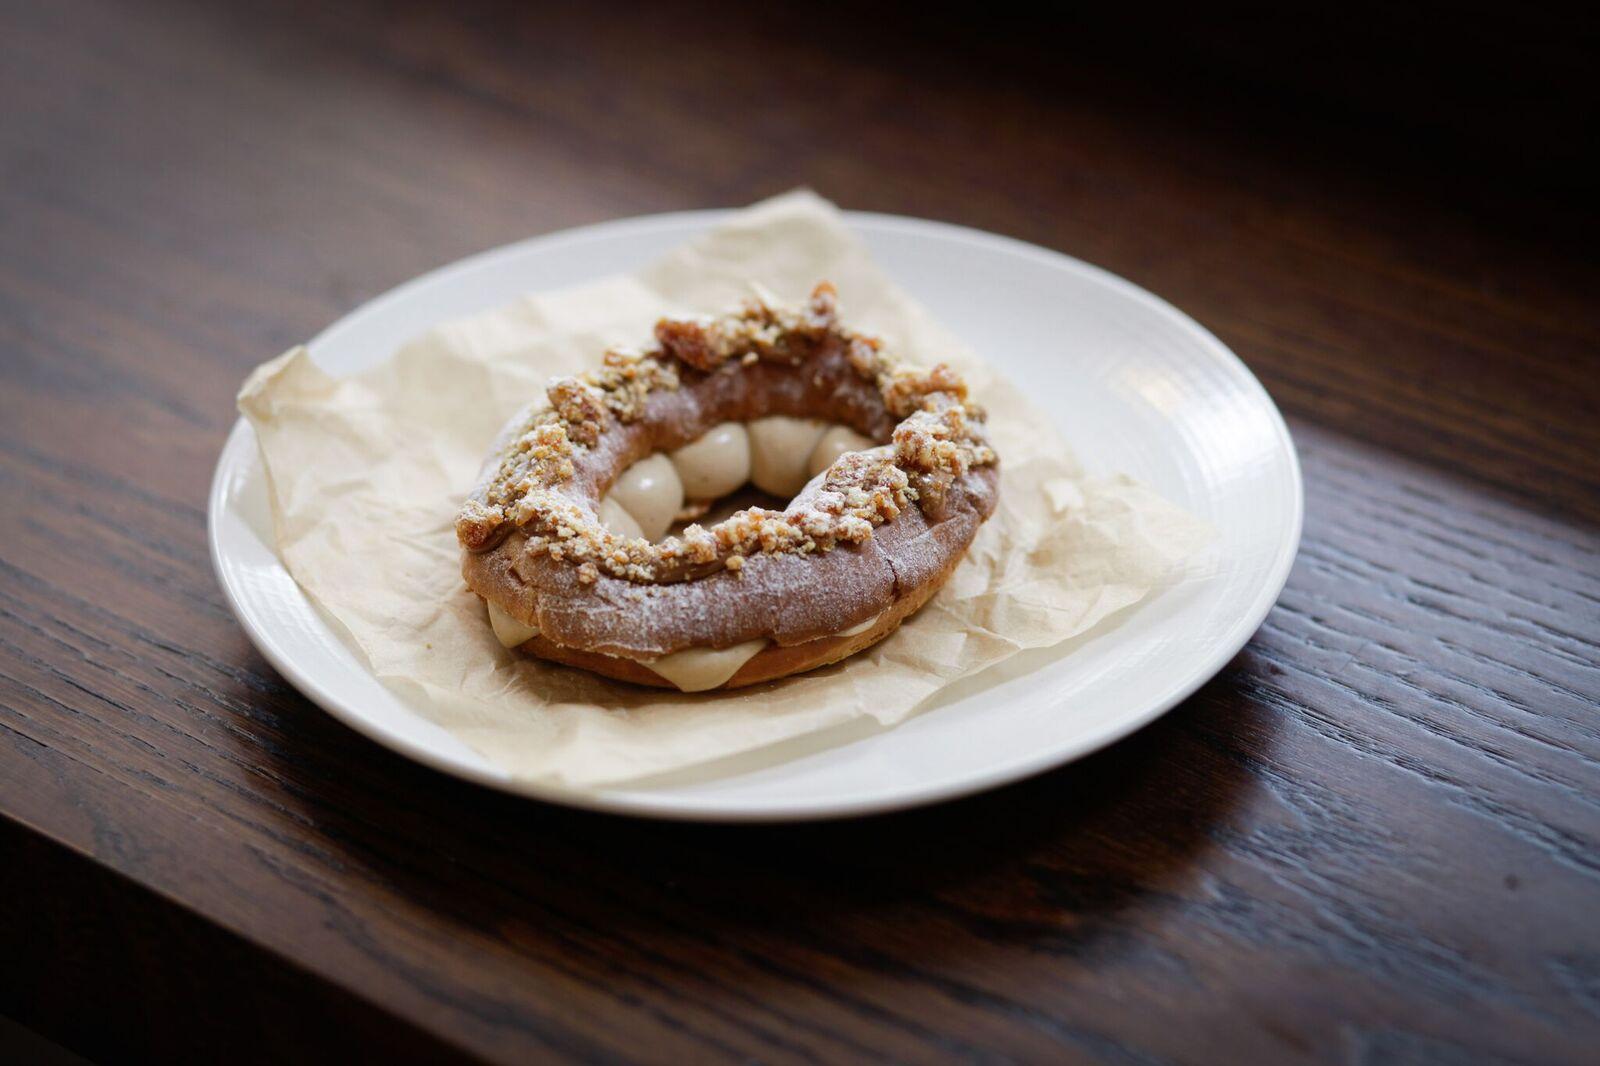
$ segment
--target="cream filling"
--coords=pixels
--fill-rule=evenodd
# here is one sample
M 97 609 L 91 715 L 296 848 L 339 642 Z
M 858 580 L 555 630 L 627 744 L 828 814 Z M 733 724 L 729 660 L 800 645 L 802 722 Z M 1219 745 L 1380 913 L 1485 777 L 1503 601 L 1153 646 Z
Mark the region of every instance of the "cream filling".
M 791 496 L 844 453 L 872 448 L 873 442 L 847 427 L 785 416 L 771 416 L 746 424 L 724 422 L 669 456 L 658 453 L 639 461 L 626 470 L 597 508 L 601 523 L 614 533 L 656 541 L 669 529 L 686 498 L 709 499 L 732 492 L 748 480 L 774 495 Z M 725 683 L 769 642 L 760 638 L 724 649 L 693 648 L 657 658 L 637 660 L 684 692 L 707 691 Z M 513 648 L 538 635 L 539 630 L 510 616 L 502 608 L 486 601 L 492 630 L 503 645 Z M 877 615 L 828 637 L 851 637 L 870 630 L 882 615 Z
M 642 659 L 638 661 L 685 692 L 697 692 L 717 688 L 732 678 L 742 666 L 763 649 L 769 641 L 757 639 L 724 649 L 694 648 L 653 659 Z M 881 619 L 881 613 L 858 624 L 827 636 L 848 637 L 867 632 Z
M 804 487 L 811 476 L 808 472 L 808 461 L 819 440 L 827 428 L 827 424 L 813 419 L 803 419 L 779 415 L 755 420 L 748 424 L 751 455 L 751 481 L 761 490 L 780 497 L 791 497 Z
M 810 454 L 807 469 L 808 479 L 831 467 L 840 456 L 849 452 L 862 451 L 874 447 L 874 442 L 846 426 L 835 425 L 828 428 L 819 439 Z
M 639 662 L 673 684 L 683 692 L 697 692 L 717 688 L 732 678 L 741 667 L 765 647 L 768 642 L 764 639 L 758 639 L 722 649 L 693 648 L 652 659 L 640 659 Z
M 725 422 L 710 430 L 695 441 L 671 453 L 671 460 L 678 473 L 687 497 L 696 500 L 708 500 L 731 493 L 751 478 L 751 453 L 748 433 L 743 423 Z
M 740 668 L 767 645 L 767 640 L 760 638 L 723 649 L 693 648 L 652 659 L 636 660 L 685 692 L 705 691 L 719 687 L 734 676 Z M 506 648 L 514 648 L 538 635 L 539 630 L 511 616 L 494 602 L 485 601 L 491 626 L 496 637 Z M 851 627 L 823 637 L 849 637 L 866 632 L 878 622 L 881 613 Z
M 676 469 L 666 456 L 658 453 L 636 462 L 626 470 L 612 487 L 610 497 L 633 517 L 645 538 L 656 542 L 667 532 L 684 502 L 683 486 Z
M 493 602 L 485 601 L 491 625 L 498 640 L 507 648 L 515 647 L 538 635 L 539 631 L 536 627 L 530 626 L 514 618 Z
M 639 524 L 628 510 L 608 496 L 601 500 L 598 509 L 598 516 L 603 526 L 612 532 L 628 538 L 643 538 L 643 532 Z
M 881 616 L 881 612 L 856 625 L 831 635 L 835 637 L 849 637 L 866 632 L 876 625 Z
M 657 542 L 665 535 L 687 500 L 704 501 L 728 495 L 747 482 L 773 495 L 791 497 L 845 453 L 873 448 L 874 442 L 846 426 L 787 416 L 770 416 L 747 423 L 723 422 L 696 440 L 670 453 L 655 453 L 626 469 L 599 505 L 600 522 L 612 532 Z

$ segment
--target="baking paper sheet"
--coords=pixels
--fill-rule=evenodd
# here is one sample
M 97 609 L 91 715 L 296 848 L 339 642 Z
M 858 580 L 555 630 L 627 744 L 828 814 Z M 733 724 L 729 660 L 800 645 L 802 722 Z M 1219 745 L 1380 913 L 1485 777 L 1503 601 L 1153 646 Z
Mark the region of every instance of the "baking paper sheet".
M 256 431 L 268 474 L 278 552 L 294 578 L 344 629 L 380 679 L 403 693 L 413 707 L 516 776 L 589 787 L 668 773 L 870 717 L 885 726 L 901 721 L 941 688 L 1029 648 L 1058 644 L 1135 604 L 1192 560 L 1209 536 L 1203 523 L 1126 478 L 1086 478 L 1045 415 L 882 274 L 831 204 L 801 191 L 759 204 L 637 273 L 520 299 L 510 306 L 436 327 L 369 371 L 348 378 L 330 378 L 299 347 L 258 368 L 243 385 L 238 405 Z M 731 309 L 757 284 L 796 302 L 824 277 L 837 284 L 846 323 L 881 336 L 916 363 L 949 362 L 963 372 L 989 414 L 990 434 L 1003 462 L 1000 505 L 945 589 L 892 637 L 843 663 L 800 676 L 732 692 L 686 695 L 632 686 L 511 654 L 494 639 L 480 601 L 462 583 L 452 521 L 499 427 L 554 376 L 592 367 L 608 344 L 646 345 L 657 317 Z

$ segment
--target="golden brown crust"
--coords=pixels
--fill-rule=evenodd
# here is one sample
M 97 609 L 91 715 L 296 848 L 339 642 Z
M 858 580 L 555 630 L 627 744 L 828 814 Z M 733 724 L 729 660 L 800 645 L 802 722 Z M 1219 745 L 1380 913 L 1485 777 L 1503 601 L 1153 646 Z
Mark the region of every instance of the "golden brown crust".
M 868 630 L 848 636 L 825 636 L 792 646 L 771 644 L 749 659 L 720 689 L 735 689 L 779 679 L 841 661 L 889 637 L 905 619 L 926 603 L 945 583 L 962 558 L 956 554 L 939 573 L 892 604 Z M 517 651 L 634 684 L 671 689 L 675 686 L 641 662 L 560 646 L 540 636 L 518 645 Z
M 955 483 L 942 515 L 933 519 L 914 507 L 878 529 L 869 541 L 823 554 L 752 556 L 738 575 L 724 571 L 696 581 L 644 587 L 602 574 L 593 584 L 583 584 L 575 569 L 529 548 L 529 538 L 517 532 L 491 552 L 464 554 L 463 571 L 469 587 L 516 619 L 537 628 L 547 640 L 569 648 L 634 659 L 660 656 L 693 647 L 726 647 L 761 637 L 788 646 L 846 629 L 892 607 L 912 591 L 946 574 L 951 563 L 960 558 L 997 501 L 998 472 L 986 466 Z
M 771 641 L 723 687 L 736 687 L 793 673 L 848 656 L 880 639 L 941 586 L 996 505 L 998 461 L 986 443 L 981 410 L 966 402 L 966 385 L 948 368 L 911 371 L 886 356 L 878 342 L 838 328 L 831 286 L 822 285 L 801 312 L 779 312 L 760 304 L 723 319 L 662 322 L 656 333 L 662 349 L 648 355 L 609 355 L 599 375 L 553 381 L 544 404 L 509 425 L 457 523 L 468 587 L 541 633 L 522 647 L 538 655 L 643 684 L 669 684 L 638 661 L 693 648 L 723 648 L 757 639 Z M 777 414 L 842 422 L 880 446 L 846 454 L 804 488 L 783 511 L 750 507 L 705 530 L 695 525 L 659 544 L 616 536 L 601 527 L 595 512 L 600 497 L 630 464 L 654 452 L 677 449 L 723 421 L 746 421 Z M 831 636 L 876 616 L 872 629 L 849 637 Z

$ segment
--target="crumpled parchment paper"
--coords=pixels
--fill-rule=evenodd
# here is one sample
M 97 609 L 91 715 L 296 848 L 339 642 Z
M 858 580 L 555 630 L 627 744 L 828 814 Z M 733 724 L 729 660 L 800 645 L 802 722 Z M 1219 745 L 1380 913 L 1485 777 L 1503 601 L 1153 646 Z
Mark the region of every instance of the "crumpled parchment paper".
M 881 273 L 830 203 L 799 191 L 759 204 L 634 274 L 523 298 L 504 308 L 440 325 L 371 370 L 338 380 L 318 369 L 302 346 L 256 369 L 239 392 L 239 408 L 256 430 L 269 480 L 278 551 L 295 580 L 342 625 L 381 681 L 404 692 L 412 706 L 514 775 L 580 787 L 607 784 L 679 770 L 870 716 L 883 726 L 902 720 L 939 689 L 1026 649 L 1060 643 L 1139 601 L 1200 550 L 1209 533 L 1203 523 L 1126 478 L 1087 479 L 1044 415 Z M 986 406 L 1003 473 L 1000 506 L 945 589 L 895 634 L 866 652 L 823 670 L 734 692 L 685 695 L 635 687 L 510 654 L 492 636 L 481 601 L 463 586 L 452 520 L 495 434 L 511 414 L 541 393 L 547 377 L 593 366 L 608 343 L 646 344 L 658 316 L 730 309 L 759 283 L 787 300 L 799 300 L 823 277 L 837 284 L 846 322 L 884 337 L 917 364 L 947 361 L 966 374 L 976 400 Z

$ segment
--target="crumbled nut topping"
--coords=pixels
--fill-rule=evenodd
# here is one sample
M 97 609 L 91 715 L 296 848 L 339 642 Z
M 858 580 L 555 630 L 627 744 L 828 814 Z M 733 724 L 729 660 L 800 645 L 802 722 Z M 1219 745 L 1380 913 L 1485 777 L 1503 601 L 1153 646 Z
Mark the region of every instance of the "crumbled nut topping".
M 801 309 L 776 308 L 757 298 L 747 302 L 738 312 L 718 318 L 702 317 L 684 320 L 663 320 L 655 327 L 655 336 L 664 351 L 687 365 L 708 372 L 735 358 L 745 366 L 760 361 L 794 364 L 802 363 L 837 326 L 837 292 L 830 283 L 820 283 Z
M 533 413 L 526 428 L 509 443 L 482 500 L 469 500 L 456 520 L 458 539 L 471 551 L 490 547 L 511 528 L 526 529 L 530 551 L 577 562 L 579 582 L 592 585 L 602 572 L 640 584 L 684 580 L 724 569 L 740 574 L 746 557 L 758 554 L 825 552 L 842 543 L 860 543 L 914 502 L 936 514 L 953 479 L 997 459 L 983 437 L 983 410 L 966 402 L 967 388 L 961 377 L 943 363 L 926 370 L 905 366 L 885 352 L 881 340 L 846 331 L 839 325 L 836 290 L 823 281 L 800 309 L 784 309 L 753 299 L 738 312 L 718 318 L 663 320 L 654 329 L 659 349 L 648 354 L 608 350 L 598 371 L 554 380 L 547 389 L 549 407 Z M 707 530 L 696 523 L 660 544 L 616 534 L 602 527 L 590 506 L 556 488 L 574 475 L 573 453 L 597 444 L 613 416 L 625 423 L 639 420 L 652 391 L 680 387 L 679 364 L 702 372 L 733 371 L 760 362 L 799 365 L 830 340 L 840 343 L 853 370 L 876 386 L 888 411 L 901 420 L 888 445 L 839 457 L 810 501 L 781 512 L 759 507 L 742 510 Z
M 625 423 L 639 420 L 652 390 L 679 388 L 678 370 L 655 355 L 613 350 L 605 352 L 600 369 L 578 377 L 555 378 L 546 389 L 550 407 L 532 412 L 527 426 L 508 443 L 483 501 L 469 500 L 455 522 L 459 542 L 473 551 L 494 545 L 511 527 L 523 525 L 533 517 L 534 509 L 529 503 L 533 489 L 571 479 L 575 470 L 571 458 L 574 448 L 594 446 L 613 415 Z
M 589 446 L 595 445 L 610 420 L 603 393 L 574 377 L 564 377 L 553 380 L 547 388 L 547 396 L 553 411 L 567 428 L 568 436 L 574 441 Z
M 904 419 L 893 432 L 894 460 L 903 467 L 925 473 L 940 471 L 959 477 L 974 465 L 990 464 L 996 459 L 992 450 L 975 437 L 970 424 L 971 416 L 967 408 L 958 403 L 930 403 L 924 400 L 924 406 Z
M 604 354 L 601 368 L 584 376 L 585 380 L 601 392 L 606 407 L 625 423 L 631 423 L 642 417 L 649 394 L 658 389 L 676 390 L 681 383 L 675 367 L 661 359 L 659 353 L 640 353 L 611 348 Z

